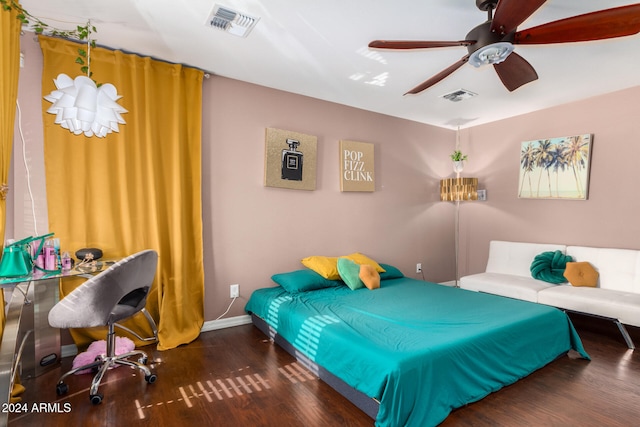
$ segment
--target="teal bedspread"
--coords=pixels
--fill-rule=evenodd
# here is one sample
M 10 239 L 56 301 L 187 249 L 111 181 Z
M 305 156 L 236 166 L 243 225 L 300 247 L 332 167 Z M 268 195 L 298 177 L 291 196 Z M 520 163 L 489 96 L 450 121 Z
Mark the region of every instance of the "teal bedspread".
M 292 294 L 279 287 L 259 289 L 253 293 L 245 309 L 262 318 L 283 337 L 307 357 L 356 389 L 381 402 L 375 426 L 433 426 L 443 421 L 453 409 L 478 400 L 544 366 L 571 349 L 578 351 L 584 358 L 589 359 L 568 316 L 563 312 L 552 307 L 444 286 L 408 278 L 384 280 L 381 288 L 373 291 L 364 288 L 354 291 L 345 286 Z

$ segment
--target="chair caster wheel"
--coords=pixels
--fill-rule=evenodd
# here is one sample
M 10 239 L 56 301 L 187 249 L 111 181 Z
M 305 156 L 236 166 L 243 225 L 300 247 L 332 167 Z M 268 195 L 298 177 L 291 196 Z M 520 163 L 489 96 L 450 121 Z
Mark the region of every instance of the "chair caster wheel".
M 103 395 L 99 394 L 94 394 L 96 395 L 90 395 L 90 400 L 92 404 L 97 405 L 101 403 L 103 398 Z
M 63 383 L 58 383 L 56 386 L 56 392 L 58 396 L 60 396 L 66 394 L 68 391 L 68 386 L 66 383 L 62 382 Z
M 151 384 L 155 382 L 157 380 L 157 376 L 155 374 L 151 374 L 149 375 L 145 375 L 145 379 L 147 383 Z
M 147 364 L 148 360 L 148 358 L 146 357 L 141 357 L 138 359 L 138 363 L 145 365 Z

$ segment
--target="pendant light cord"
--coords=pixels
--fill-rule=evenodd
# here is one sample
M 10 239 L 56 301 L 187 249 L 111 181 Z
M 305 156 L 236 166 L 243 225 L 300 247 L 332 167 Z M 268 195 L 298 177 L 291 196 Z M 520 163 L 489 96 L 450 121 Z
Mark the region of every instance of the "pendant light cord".
M 458 123 L 456 131 L 456 144 L 455 149 L 458 153 L 460 150 L 460 133 L 459 135 L 460 127 Z M 456 172 L 456 178 L 460 178 L 460 170 L 457 169 Z

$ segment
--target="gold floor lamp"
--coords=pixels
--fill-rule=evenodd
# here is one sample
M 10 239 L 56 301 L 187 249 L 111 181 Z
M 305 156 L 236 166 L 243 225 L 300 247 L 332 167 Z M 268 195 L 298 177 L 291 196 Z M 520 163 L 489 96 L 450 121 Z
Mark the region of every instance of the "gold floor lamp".
M 451 178 L 440 180 L 440 197 L 442 201 L 451 201 L 455 202 L 455 287 L 459 287 L 459 210 L 461 201 L 472 200 L 478 200 L 477 190 L 478 178 L 460 178 L 460 172 L 457 172 L 457 178 Z

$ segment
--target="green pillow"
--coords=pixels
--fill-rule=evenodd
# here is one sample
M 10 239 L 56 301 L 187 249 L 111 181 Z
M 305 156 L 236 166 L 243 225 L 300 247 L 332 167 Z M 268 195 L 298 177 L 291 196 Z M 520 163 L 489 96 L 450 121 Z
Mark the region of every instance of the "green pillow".
M 380 266 L 386 271 L 380 273 L 380 279 L 382 280 L 402 278 L 404 277 L 403 273 L 397 268 L 391 265 L 380 263 Z
M 323 288 L 341 286 L 344 284 L 339 280 L 330 280 L 323 277 L 319 274 L 309 269 L 303 269 L 289 272 L 276 274 L 271 277 L 273 281 L 284 288 L 287 292 L 292 293 L 304 292 Z
M 533 278 L 555 284 L 563 283 L 567 281 L 564 275 L 567 262 L 572 262 L 573 260 L 571 256 L 563 254 L 560 250 L 548 251 L 535 256 L 530 268 L 531 273 Z
M 350 289 L 354 290 L 365 287 L 362 281 L 359 276 L 360 270 L 360 265 L 351 260 L 347 258 L 339 258 L 337 262 L 337 266 L 339 274 L 342 279 L 347 285 Z

